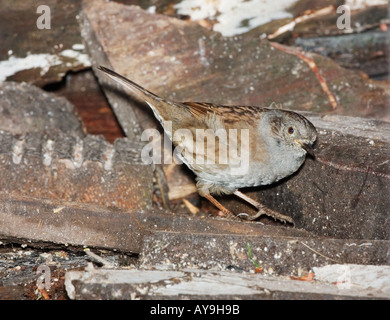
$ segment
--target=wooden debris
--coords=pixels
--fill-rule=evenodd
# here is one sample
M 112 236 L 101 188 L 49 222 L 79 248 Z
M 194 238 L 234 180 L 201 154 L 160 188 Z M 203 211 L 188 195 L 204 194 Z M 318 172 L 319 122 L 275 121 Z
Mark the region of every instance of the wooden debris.
M 108 142 L 112 143 L 118 138 L 123 138 L 124 136 L 123 131 L 115 117 L 111 107 L 108 102 L 96 79 L 92 70 L 88 70 L 81 72 L 67 74 L 66 79 L 66 83 L 53 91 L 58 96 L 63 96 L 74 105 L 75 110 L 81 121 L 86 132 L 93 135 L 102 135 Z
M 189 201 L 186 199 L 182 199 L 183 202 L 189 211 L 194 215 L 195 215 L 199 212 L 199 208 L 195 206 Z
M 332 5 L 316 10 L 308 10 L 304 12 L 299 16 L 295 18 L 290 22 L 278 28 L 274 33 L 267 35 L 267 38 L 271 40 L 289 31 L 293 31 L 296 25 L 302 22 L 315 18 L 325 15 L 326 15 L 335 11 L 335 9 L 333 5 Z
M 310 298 L 325 299 L 388 298 L 387 294 L 375 286 L 362 289 L 353 286 L 340 290 L 334 285 L 326 282 L 308 281 L 295 281 L 287 278 L 256 274 L 240 273 L 229 271 L 223 271 L 215 272 L 196 269 L 177 271 L 144 270 L 140 269 L 128 270 L 114 270 L 94 269 L 90 268 L 86 271 L 67 271 L 65 282 L 68 294 L 71 299 L 153 299 L 157 298 L 163 300 L 172 299 L 268 299 L 305 299 Z M 375 283 L 371 280 L 367 285 Z
M 27 133 L 19 138 L 3 131 L 0 135 L 0 189 L 10 196 L 28 196 L 40 199 L 60 199 L 67 202 L 91 203 L 133 210 L 142 210 L 151 208 L 152 180 L 152 169 L 141 162 L 140 155 L 143 144 L 117 140 L 114 146 L 95 136 L 87 136 L 83 138 L 79 138 L 62 135 L 47 137 L 39 133 Z M 63 213 L 61 205 L 52 212 L 58 215 Z
M 85 1 L 81 18 L 82 33 L 95 66 L 102 64 L 109 66 L 159 95 L 170 99 L 188 101 L 205 101 L 228 104 L 268 106 L 277 101 L 284 109 L 307 110 L 381 118 L 388 114 L 389 97 L 381 87 L 363 77 L 360 73 L 347 71 L 330 60 L 315 54 L 298 56 L 276 49 L 267 41 L 259 41 L 260 34 L 253 32 L 231 38 L 224 38 L 219 34 L 205 29 L 194 23 L 156 14 L 149 13 L 137 7 L 102 1 Z M 138 109 L 131 96 L 121 91 L 118 97 L 112 95 L 115 91 L 104 81 L 103 86 L 108 94 L 118 119 L 126 133 L 134 134 L 135 125 L 128 120 L 137 116 L 140 123 L 150 125 L 150 121 L 159 127 L 148 107 L 144 104 Z M 187 173 L 175 174 L 172 180 L 167 173 L 168 195 L 170 199 L 187 196 L 192 190 L 181 193 L 176 192 L 186 190 L 191 182 L 181 177 L 193 177 Z M 122 34 L 127 34 L 127 30 L 133 30 L 129 39 L 124 43 Z M 101 73 L 95 72 L 100 79 Z
M 50 297 L 47 292 L 45 288 L 41 289 L 38 289 L 39 292 L 44 300 L 50 300 Z
M 225 270 L 230 267 L 247 271 L 255 270 L 254 259 L 262 269 L 264 274 L 284 275 L 299 274 L 300 269 L 310 270 L 314 267 L 326 266 L 335 262 L 324 257 L 331 257 L 340 264 L 344 263 L 382 265 L 389 265 L 388 256 L 389 240 L 371 240 L 319 238 L 297 234 L 285 237 L 281 237 L 275 234 L 269 236 L 264 233 L 262 236 L 255 236 L 252 232 L 245 235 L 241 234 L 219 234 L 215 232 L 201 233 L 192 233 L 156 232 L 144 237 L 142 252 L 140 256 L 140 267 L 145 268 L 162 265 L 168 269 L 181 270 L 188 268 L 200 269 Z M 258 230 L 270 231 L 280 229 L 274 227 L 257 225 Z M 247 243 L 250 243 L 252 258 L 247 255 Z M 311 249 L 301 244 L 306 243 Z M 321 254 L 316 254 L 313 249 Z M 295 229 L 287 229 L 291 231 Z
M 302 37 L 298 37 L 293 40 L 292 45 L 300 47 L 307 52 L 314 52 L 331 58 L 342 66 L 349 69 L 361 70 L 371 77 L 382 77 L 387 74 L 390 61 L 390 56 L 388 52 L 390 45 L 390 32 L 377 30 L 374 29 L 363 33 L 357 33 L 335 36 L 326 36 L 306 38 Z M 389 120 L 389 114 L 387 114 L 385 119 Z
M 98 255 L 93 252 L 88 248 L 85 248 L 84 251 L 91 259 L 97 262 L 102 264 L 104 268 L 109 269 L 115 268 L 114 267 L 114 265 L 110 262 L 104 258 Z
M 338 28 L 337 20 L 340 16 L 340 14 L 332 14 L 320 16 L 316 19 L 311 19 L 303 22 L 296 25 L 294 32 L 295 34 L 305 38 L 324 36 L 348 34 L 355 32 L 356 33 L 361 33 L 364 31 L 379 27 L 382 22 L 389 22 L 388 11 L 388 5 L 383 4 L 381 5 L 371 5 L 351 10 L 351 14 L 350 18 L 351 22 L 351 28 Z
M 37 2 L 32 2 L 27 5 L 17 5 L 12 1 L 0 1 L 0 22 L 1 38 L 0 61 L 0 81 L 7 80 L 32 83 L 39 86 L 43 86 L 49 83 L 61 81 L 68 71 L 78 71 L 92 66 L 83 44 L 78 23 L 78 13 L 81 7 L 81 1 L 77 0 L 62 1 L 52 0 L 44 4 L 49 8 L 50 12 L 45 9 L 45 13 L 50 16 L 50 29 L 44 29 L 38 28 L 37 21 L 44 11 L 39 14 L 37 10 L 41 3 Z M 45 18 L 45 23 L 49 23 L 48 19 Z
M 0 147 L 0 188 L 2 193 L 10 196 L 27 196 L 39 199 L 61 199 L 65 202 L 91 203 L 120 208 L 143 210 L 151 208 L 152 188 L 152 167 L 144 164 L 140 156 L 144 143 L 119 138 L 113 145 L 107 142 L 101 137 L 84 134 L 80 122 L 74 114 L 73 106 L 63 98 L 57 97 L 31 85 L 14 83 L 5 83 L 0 85 L 2 102 L 1 107 L 5 116 L 0 125 Z M 59 205 L 53 213 L 61 214 L 63 206 Z
M 0 84 L 0 109 L 1 113 L 0 130 L 7 131 L 16 135 L 22 135 L 28 132 L 35 132 L 44 135 L 52 135 L 65 134 L 70 137 L 84 137 L 85 135 L 81 122 L 75 114 L 73 105 L 63 98 L 56 96 L 55 94 L 46 92 L 32 85 L 26 83 L 4 82 Z
M 161 15 L 149 13 L 137 7 L 102 1 L 85 1 L 81 19 L 82 33 L 95 65 L 106 64 L 136 82 L 163 97 L 181 101 L 204 101 L 227 104 L 269 106 L 273 101 L 282 104 L 283 108 L 299 110 L 332 111 L 333 107 L 329 102 L 329 96 L 318 83 L 317 77 L 310 68 L 297 57 L 274 48 L 266 41 L 259 41 L 260 34 L 252 32 L 230 38 L 223 38 L 220 34 L 203 28 L 196 23 L 184 21 Z M 389 100 L 383 90 L 357 73 L 345 70 L 327 58 L 314 54 L 313 58 L 340 108 L 335 112 L 347 115 L 362 115 L 372 117 L 382 117 L 388 106 Z M 133 30 L 129 39 L 124 43 L 122 34 L 127 34 L 127 30 Z M 106 56 L 99 58 L 99 46 Z M 117 113 L 118 119 L 122 119 L 121 114 Z
M 196 186 L 194 183 L 190 183 L 192 184 L 189 184 L 178 186 L 171 188 L 168 194 L 170 200 L 174 200 L 181 199 L 192 194 L 197 192 Z
M 314 273 L 312 272 L 310 272 L 308 273 L 298 277 L 294 276 L 290 276 L 291 281 L 292 280 L 305 281 L 312 281 L 314 278 Z
M 272 46 L 279 50 L 281 50 L 287 53 L 295 55 L 301 59 L 306 62 L 316 76 L 324 92 L 328 95 L 329 101 L 334 111 L 337 107 L 337 103 L 335 98 L 331 91 L 330 91 L 327 83 L 323 76 L 321 74 L 311 54 L 305 53 L 297 49 L 292 47 L 288 47 L 277 43 L 271 43 Z

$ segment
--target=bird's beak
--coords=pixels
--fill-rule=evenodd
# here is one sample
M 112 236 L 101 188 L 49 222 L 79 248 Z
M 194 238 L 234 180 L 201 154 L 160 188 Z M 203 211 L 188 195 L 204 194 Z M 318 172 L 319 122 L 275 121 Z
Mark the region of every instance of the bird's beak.
M 312 145 L 308 143 L 300 142 L 299 142 L 302 147 L 307 153 L 313 157 L 315 157 L 314 151 Z

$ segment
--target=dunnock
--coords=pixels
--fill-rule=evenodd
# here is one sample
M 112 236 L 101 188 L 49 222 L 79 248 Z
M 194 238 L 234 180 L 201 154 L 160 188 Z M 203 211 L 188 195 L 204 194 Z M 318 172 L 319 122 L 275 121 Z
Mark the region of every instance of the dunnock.
M 305 160 L 306 153 L 313 155 L 312 146 L 316 139 L 316 130 L 312 123 L 301 115 L 291 111 L 277 109 L 247 106 L 226 106 L 207 103 L 185 102 L 176 102 L 164 99 L 150 92 L 128 79 L 105 67 L 99 67 L 99 69 L 141 98 L 150 106 L 153 112 L 176 147 L 180 147 L 179 158 L 196 174 L 197 188 L 200 195 L 208 199 L 226 215 L 235 217 L 232 213 L 216 200 L 211 194 L 233 194 L 243 199 L 258 209 L 258 213 L 253 216 L 246 215 L 246 219 L 253 220 L 264 214 L 285 222 L 293 223 L 292 218 L 271 210 L 260 203 L 250 198 L 238 190 L 239 188 L 252 187 L 271 184 L 296 172 Z M 180 131 L 191 135 L 177 134 Z M 229 152 L 229 160 L 225 159 Z M 170 126 L 165 125 L 170 120 Z M 231 152 L 238 149 L 238 153 Z M 204 143 L 207 139 L 206 148 Z

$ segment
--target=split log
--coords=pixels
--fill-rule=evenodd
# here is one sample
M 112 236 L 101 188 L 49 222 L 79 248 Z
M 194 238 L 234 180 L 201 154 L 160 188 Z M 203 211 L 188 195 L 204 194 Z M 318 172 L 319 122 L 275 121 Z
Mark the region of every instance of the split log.
M 390 46 L 390 31 L 373 30 L 362 33 L 357 33 L 345 35 L 333 36 L 325 36 L 309 38 L 304 38 L 298 37 L 293 41 L 293 45 L 300 47 L 305 51 L 314 52 L 331 58 L 345 68 L 364 71 L 368 76 L 382 76 L 388 74 L 388 67 L 390 63 L 390 56 L 388 50 Z M 386 116 L 388 120 L 389 115 Z
M 90 268 L 85 271 L 68 271 L 65 278 L 66 291 L 71 299 L 158 299 L 166 300 L 175 299 L 205 299 L 209 300 L 220 299 L 262 299 L 266 300 L 281 299 L 353 299 L 388 298 L 389 292 L 389 286 L 385 284 L 385 274 L 389 275 L 389 267 L 377 267 L 361 266 L 361 271 L 371 274 L 354 276 L 349 283 L 344 283 L 344 287 L 325 281 L 298 281 L 283 277 L 256 275 L 229 271 L 217 272 L 189 269 L 182 271 L 139 270 L 107 270 Z M 156 303 L 146 310 L 147 314 L 167 314 L 165 304 L 160 305 Z M 188 306 L 182 307 L 178 304 L 176 308 L 183 308 L 183 314 L 194 313 L 195 310 Z M 376 281 L 371 280 L 377 275 L 382 280 Z
M 269 234 L 264 233 L 261 235 L 253 233 L 241 234 L 209 232 L 205 233 L 194 233 L 154 232 L 144 238 L 143 245 L 140 256 L 140 266 L 147 269 L 152 267 L 161 265 L 172 270 L 182 270 L 186 268 L 221 270 L 230 269 L 252 271 L 259 265 L 265 273 L 283 275 L 298 274 L 300 269 L 308 271 L 315 267 L 320 267 L 332 264 L 356 264 L 389 265 L 390 254 L 388 250 L 389 240 L 338 239 L 326 237 L 318 237 L 308 234 L 293 234 L 289 228 L 284 231 L 284 236 L 272 232 L 282 228 L 267 226 L 256 226 L 261 230 L 269 230 Z
M 17 135 L 21 135 L 28 132 L 50 135 L 54 135 L 65 134 L 70 137 L 85 137 L 85 132 L 80 121 L 75 114 L 73 105 L 63 98 L 58 97 L 52 93 L 48 93 L 32 85 L 24 83 L 8 82 L 0 83 L 0 112 L 1 116 L 0 129 Z
M 260 34 L 252 32 L 229 38 L 222 37 L 219 33 L 210 31 L 193 22 L 188 22 L 165 16 L 148 13 L 138 7 L 100 1 L 84 1 L 81 23 L 82 32 L 88 51 L 93 58 L 93 65 L 106 64 L 153 92 L 163 97 L 181 101 L 204 101 L 227 104 L 269 106 L 273 102 L 280 103 L 283 108 L 319 112 L 334 112 L 345 115 L 357 115 L 382 118 L 388 106 L 388 98 L 383 89 L 366 79 L 359 73 L 346 70 L 330 60 L 320 55 L 312 54 L 312 58 L 330 91 L 337 101 L 337 109 L 331 104 L 328 93 L 324 91 L 315 73 L 299 56 L 276 49 L 269 42 L 260 40 Z
M 80 122 L 74 114 L 74 108 L 66 99 L 57 97 L 38 88 L 27 84 L 3 83 L 0 87 L 1 94 L 0 109 L 5 116 L 0 125 L 0 148 L 0 191 L 10 196 L 27 196 L 39 199 L 58 199 L 86 203 L 91 203 L 122 208 L 143 210 L 151 208 L 153 180 L 152 167 L 144 164 L 141 158 L 141 151 L 144 146 L 142 142 L 119 139 L 112 145 L 101 137 L 84 134 Z
M 10 196 L 27 196 L 39 199 L 61 199 L 67 201 L 86 203 L 91 203 L 122 208 L 142 210 L 151 208 L 152 182 L 152 168 L 143 163 L 140 156 L 143 144 L 121 139 L 116 141 L 114 145 L 109 144 L 103 139 L 96 136 L 86 136 L 84 139 L 61 135 L 48 137 L 41 134 L 28 133 L 17 137 L 5 132 L 0 132 L 0 190 Z
M 27 2 L 23 4 L 16 4 L 11 0 L 5 0 L 0 2 L 0 36 L 1 40 L 0 57 L 0 80 L 23 81 L 42 86 L 52 82 L 61 81 L 68 71 L 77 71 L 90 67 L 90 62 L 82 43 L 77 19 L 81 4 L 79 0 L 62 1 L 54 0 L 49 0 L 44 3 L 34 2 Z M 40 29 L 36 23 L 41 15 L 43 20 L 48 28 Z M 46 6 L 44 11 L 37 12 L 38 7 L 43 4 Z

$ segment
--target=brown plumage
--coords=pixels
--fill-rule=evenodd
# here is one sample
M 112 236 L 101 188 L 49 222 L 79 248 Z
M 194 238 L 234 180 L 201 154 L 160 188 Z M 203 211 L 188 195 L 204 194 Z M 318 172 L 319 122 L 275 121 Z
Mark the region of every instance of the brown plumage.
M 99 67 L 101 71 L 130 90 L 149 105 L 174 145 L 181 148 L 179 156 L 184 163 L 196 174 L 198 192 L 208 199 L 226 214 L 233 215 L 230 211 L 221 205 L 211 194 L 234 194 L 258 208 L 259 213 L 249 219 L 254 219 L 263 214 L 271 216 L 282 221 L 293 222 L 291 218 L 269 209 L 238 191 L 239 188 L 260 186 L 270 184 L 290 175 L 300 167 L 304 161 L 307 152 L 312 153 L 311 146 L 316 139 L 316 131 L 314 126 L 303 116 L 291 111 L 251 106 L 226 106 L 209 103 L 189 102 L 177 102 L 164 99 L 154 94 L 128 79 L 107 68 Z M 171 126 L 166 126 L 165 121 L 170 121 Z

